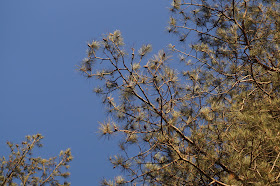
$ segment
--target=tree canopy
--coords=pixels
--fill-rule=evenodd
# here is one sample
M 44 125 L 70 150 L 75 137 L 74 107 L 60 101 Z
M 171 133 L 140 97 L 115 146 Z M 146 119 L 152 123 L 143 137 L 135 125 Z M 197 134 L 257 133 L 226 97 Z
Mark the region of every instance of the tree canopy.
M 178 40 L 171 44 L 168 50 L 162 50 L 155 54 L 151 54 L 152 48 L 151 44 L 144 44 L 140 49 L 130 48 L 126 45 L 120 31 L 115 31 L 107 35 L 100 41 L 93 41 L 88 44 L 87 56 L 80 66 L 80 71 L 88 78 L 94 77 L 103 83 L 93 90 L 100 96 L 109 114 L 108 119 L 100 125 L 100 133 L 105 136 L 118 133 L 120 137 L 119 147 L 122 152 L 110 158 L 112 165 L 124 171 L 122 176 L 118 176 L 112 181 L 104 179 L 102 185 L 118 185 L 126 183 L 160 185 L 277 185 L 280 181 L 280 99 L 279 95 L 280 87 L 280 66 L 279 62 L 280 54 L 280 4 L 277 0 L 173 0 L 170 9 L 171 15 L 167 31 L 177 36 Z
M 73 159 L 70 149 L 60 152 L 59 156 L 55 157 L 51 157 L 47 159 L 40 157 L 34 157 L 33 152 L 35 147 L 42 147 L 41 141 L 44 137 L 38 133 L 37 135 L 27 136 L 25 141 L 21 142 L 21 144 L 15 144 L 11 142 L 7 142 L 11 152 L 8 157 L 0 157 L 0 185 L 3 186 L 9 185 L 12 186 L 22 185 L 23 186 L 34 185 L 38 186 L 49 185 L 55 185 L 59 186 L 66 185 L 70 185 L 70 183 L 62 180 L 66 178 L 71 174 L 66 170 L 69 168 L 69 162 Z

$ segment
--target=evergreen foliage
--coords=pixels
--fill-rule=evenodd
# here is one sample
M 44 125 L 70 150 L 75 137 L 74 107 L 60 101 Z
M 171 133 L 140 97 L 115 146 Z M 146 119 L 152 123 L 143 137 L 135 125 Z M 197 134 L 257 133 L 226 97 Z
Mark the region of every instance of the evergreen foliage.
M 136 52 L 134 48 L 127 50 L 119 30 L 109 34 L 100 41 L 94 41 L 88 45 L 88 57 L 81 63 L 80 70 L 86 77 L 94 77 L 103 82 L 102 86 L 96 88 L 95 92 L 100 95 L 110 115 L 109 119 L 100 125 L 100 133 L 105 136 L 120 133 L 121 139 L 119 146 L 122 152 L 109 159 L 114 166 L 123 170 L 125 175 L 116 177 L 113 181 L 104 179 L 101 185 L 121 185 L 127 183 L 157 185 L 278 185 L 280 181 L 280 60 L 280 4 L 278 0 L 173 0 L 170 9 L 172 15 L 169 22 L 168 31 L 176 35 L 187 49 L 170 44 L 170 51 L 160 51 L 151 57 L 151 45 L 144 45 Z M 180 70 L 173 68 L 176 61 L 180 62 Z
M 68 149 L 65 151 L 61 151 L 58 157 L 53 157 L 46 159 L 39 157 L 33 157 L 33 152 L 32 152 L 35 147 L 42 147 L 41 141 L 44 137 L 39 134 L 31 136 L 26 136 L 26 141 L 24 141 L 20 144 L 14 144 L 8 141 L 7 143 L 11 151 L 9 157 L 4 157 L 0 158 L 0 185 L 3 186 L 9 185 L 12 186 L 23 185 L 21 186 L 36 185 L 36 186 L 51 185 L 59 186 L 66 185 L 70 185 L 70 183 L 61 181 L 66 178 L 71 174 L 67 170 L 69 167 L 69 163 L 72 159 L 71 151 Z

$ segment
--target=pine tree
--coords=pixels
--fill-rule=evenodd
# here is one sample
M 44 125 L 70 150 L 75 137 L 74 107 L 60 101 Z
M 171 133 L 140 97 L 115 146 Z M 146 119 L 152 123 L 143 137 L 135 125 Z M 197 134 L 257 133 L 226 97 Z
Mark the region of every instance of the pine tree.
M 87 78 L 94 77 L 103 82 L 102 86 L 96 88 L 95 92 L 100 95 L 110 115 L 107 121 L 100 125 L 100 131 L 102 135 L 111 135 L 119 132 L 121 138 L 119 146 L 123 153 L 110 158 L 112 165 L 124 171 L 124 175 L 116 177 L 114 181 L 103 180 L 102 185 L 119 185 L 127 183 L 157 185 L 276 185 L 280 183 L 280 63 L 280 5 L 279 0 L 173 0 L 170 9 L 172 14 L 167 31 L 177 36 L 180 43 L 178 47 L 171 43 L 168 51 L 161 50 L 156 54 L 151 56 L 152 45 L 143 45 L 137 52 L 134 48 L 127 50 L 119 30 L 109 34 L 100 41 L 94 41 L 88 44 L 88 56 L 83 61 L 79 69 Z M 179 65 L 180 69 L 173 68 Z
M 9 185 L 12 186 L 20 185 L 24 186 L 33 185 L 41 185 L 39 186 L 48 185 L 70 185 L 70 183 L 66 182 L 61 183 L 63 179 L 67 178 L 71 174 L 66 170 L 69 168 L 69 164 L 72 159 L 72 157 L 70 149 L 60 152 L 59 156 L 46 159 L 39 157 L 34 157 L 32 152 L 35 147 L 42 147 L 41 141 L 43 138 L 43 136 L 39 134 L 26 137 L 26 141 L 24 141 L 20 144 L 14 144 L 8 141 L 7 143 L 11 151 L 10 155 L 6 158 L 4 157 L 0 158 L 0 185 L 3 186 Z

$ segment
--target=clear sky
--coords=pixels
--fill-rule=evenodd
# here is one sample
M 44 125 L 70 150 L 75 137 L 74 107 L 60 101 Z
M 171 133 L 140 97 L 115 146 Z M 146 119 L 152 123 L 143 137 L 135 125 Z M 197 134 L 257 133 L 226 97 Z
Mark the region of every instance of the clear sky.
M 166 30 L 169 15 L 168 8 L 170 0 L 54 0 L 0 0 L 0 80 L 0 124 L 1 128 L 0 143 L 0 155 L 6 154 L 8 150 L 5 144 L 7 140 L 18 142 L 22 141 L 26 135 L 40 133 L 45 136 L 42 154 L 46 157 L 58 155 L 61 149 L 71 148 L 74 158 L 70 168 L 71 173 L 70 182 L 74 185 L 97 185 L 103 176 L 110 178 L 118 174 L 107 161 L 108 157 L 118 152 L 113 141 L 99 138 L 97 133 L 98 121 L 102 121 L 106 118 L 100 99 L 92 92 L 95 82 L 84 78 L 75 70 L 77 65 L 86 55 L 87 42 L 93 39 L 101 39 L 102 34 L 119 29 L 123 34 L 128 47 L 149 43 L 153 45 L 154 52 L 165 47 L 170 43 L 168 34 Z

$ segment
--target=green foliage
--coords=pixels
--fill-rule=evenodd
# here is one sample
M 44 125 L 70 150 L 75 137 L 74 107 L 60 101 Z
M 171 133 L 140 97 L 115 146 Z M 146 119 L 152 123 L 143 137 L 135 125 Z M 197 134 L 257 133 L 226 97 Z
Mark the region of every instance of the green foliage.
M 138 50 L 139 55 L 134 55 L 135 49 L 126 50 L 121 33 L 117 31 L 106 36 L 102 41 L 98 41 L 98 47 L 93 47 L 89 44 L 88 58 L 81 63 L 80 70 L 88 77 L 95 77 L 103 82 L 103 86 L 96 89 L 96 93 L 101 96 L 111 118 L 107 123 L 101 124 L 100 133 L 104 135 L 121 134 L 120 150 L 124 153 L 110 158 L 112 165 L 124 171 L 124 177 L 118 177 L 113 181 L 103 180 L 102 185 L 115 185 L 127 183 L 157 185 L 277 185 L 280 181 L 280 95 L 280 41 L 279 37 L 280 5 L 278 0 L 267 1 L 263 0 L 188 0 L 176 1 L 171 2 L 171 16 L 167 30 L 176 35 L 181 43 L 186 43 L 191 48 L 183 49 L 170 43 L 170 51 L 162 50 L 150 58 L 146 54 L 151 51 L 151 45 L 144 45 Z M 177 60 L 181 69 L 173 69 Z M 99 61 L 99 63 L 91 63 L 87 61 Z
M 7 143 L 11 151 L 9 157 L 4 157 L 0 158 L 0 182 L 1 186 L 10 185 L 14 186 L 19 184 L 24 186 L 31 185 L 71 185 L 68 182 L 60 183 L 62 177 L 64 179 L 69 177 L 70 173 L 66 170 L 69 168 L 69 164 L 73 157 L 72 157 L 70 149 L 68 149 L 65 151 L 61 151 L 58 157 L 53 157 L 46 159 L 39 157 L 34 157 L 32 152 L 35 147 L 42 147 L 41 140 L 44 137 L 39 134 L 31 136 L 26 136 L 26 141 L 24 141 L 20 144 L 14 144 L 8 141 Z

